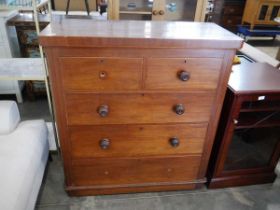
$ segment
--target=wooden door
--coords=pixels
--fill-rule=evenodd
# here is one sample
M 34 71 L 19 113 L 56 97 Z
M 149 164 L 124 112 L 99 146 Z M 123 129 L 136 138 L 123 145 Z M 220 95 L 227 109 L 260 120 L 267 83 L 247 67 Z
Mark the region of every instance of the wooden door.
M 166 14 L 165 16 L 166 12 L 165 10 L 166 0 L 154 0 L 153 3 L 152 20 L 165 20 Z
M 134 20 L 154 20 L 183 21 L 204 21 L 206 6 L 206 1 L 202 0 L 108 0 L 108 19 L 112 19 L 117 20 L 121 19 Z M 128 8 L 129 3 L 135 4 L 135 8 Z
M 277 3 L 271 3 L 269 9 L 267 20 L 275 24 L 275 23 L 277 24 L 274 20 L 275 18 L 280 16 L 280 3 L 276 4 Z

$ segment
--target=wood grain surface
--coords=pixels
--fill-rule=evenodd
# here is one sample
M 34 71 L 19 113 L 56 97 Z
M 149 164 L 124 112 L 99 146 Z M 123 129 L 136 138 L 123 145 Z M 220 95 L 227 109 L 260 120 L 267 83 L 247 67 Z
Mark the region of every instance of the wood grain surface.
M 170 155 L 185 154 L 201 154 L 207 129 L 207 124 L 176 124 L 174 125 L 128 125 L 100 126 L 76 127 L 70 128 L 71 149 L 71 153 L 74 159 L 81 158 L 110 157 L 122 157 L 145 156 Z M 111 142 L 107 149 L 102 149 L 99 142 L 103 139 L 107 139 Z M 180 142 L 177 147 L 173 147 L 169 140 L 174 137 L 178 138 Z

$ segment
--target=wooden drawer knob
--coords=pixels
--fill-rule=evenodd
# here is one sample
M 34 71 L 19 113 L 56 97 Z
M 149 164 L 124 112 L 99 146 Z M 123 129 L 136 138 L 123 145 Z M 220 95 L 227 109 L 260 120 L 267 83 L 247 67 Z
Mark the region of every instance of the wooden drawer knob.
M 108 116 L 109 112 L 109 108 L 108 105 L 102 105 L 98 107 L 98 112 L 101 117 L 105 117 Z
M 184 114 L 185 110 L 185 108 L 183 104 L 176 104 L 174 107 L 174 112 L 179 115 L 180 115 Z
M 177 137 L 174 137 L 170 138 L 169 142 L 172 147 L 178 147 L 180 143 L 180 141 Z
M 162 10 L 160 10 L 159 13 L 159 15 L 164 15 L 166 13 Z
M 182 81 L 188 81 L 190 78 L 190 73 L 186 71 L 183 70 L 183 71 L 178 72 L 178 78 Z
M 101 139 L 99 143 L 100 148 L 104 150 L 109 148 L 110 144 L 110 140 L 108 139 Z
M 156 16 L 157 14 L 158 16 L 158 11 L 157 10 L 153 10 L 152 14 Z

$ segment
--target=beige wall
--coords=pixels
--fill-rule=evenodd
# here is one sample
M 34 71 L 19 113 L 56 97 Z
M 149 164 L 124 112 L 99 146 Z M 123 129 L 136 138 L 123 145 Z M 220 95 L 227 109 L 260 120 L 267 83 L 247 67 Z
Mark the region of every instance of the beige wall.
M 69 12 L 70 11 L 86 11 L 85 2 L 85 0 L 70 0 Z M 55 8 L 55 10 L 58 10 L 65 11 L 66 9 L 67 0 L 54 0 Z M 90 9 L 90 11 L 96 11 L 96 1 L 94 0 L 88 0 Z

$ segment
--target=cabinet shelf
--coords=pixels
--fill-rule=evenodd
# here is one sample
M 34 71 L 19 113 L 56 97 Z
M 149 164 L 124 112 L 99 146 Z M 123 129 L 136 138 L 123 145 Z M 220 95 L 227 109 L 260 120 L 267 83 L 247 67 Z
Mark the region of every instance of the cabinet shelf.
M 239 118 L 238 123 L 235 128 L 235 129 L 252 128 L 268 127 L 279 126 L 280 124 L 280 112 L 270 113 L 264 112 L 266 113 L 256 113 L 250 112 L 252 113 L 241 114 Z
M 274 181 L 276 177 L 275 170 L 280 154 L 280 85 L 279 87 L 280 75 L 275 68 L 267 64 L 259 63 L 247 63 L 241 62 L 240 67 L 235 69 L 231 76 L 227 91 L 217 132 L 208 172 L 209 187 L 214 188 L 229 187 L 246 185 L 270 183 Z
M 136 15 L 134 14 L 145 15 L 152 15 L 152 11 L 150 9 L 146 8 L 140 8 L 130 9 L 124 8 L 120 8 L 120 9 L 119 13 L 122 14 L 131 14 Z
M 241 107 L 240 112 L 255 112 L 272 111 L 280 111 L 280 101 L 265 101 L 263 102 L 259 101 L 255 101 L 253 102 L 244 102 Z

